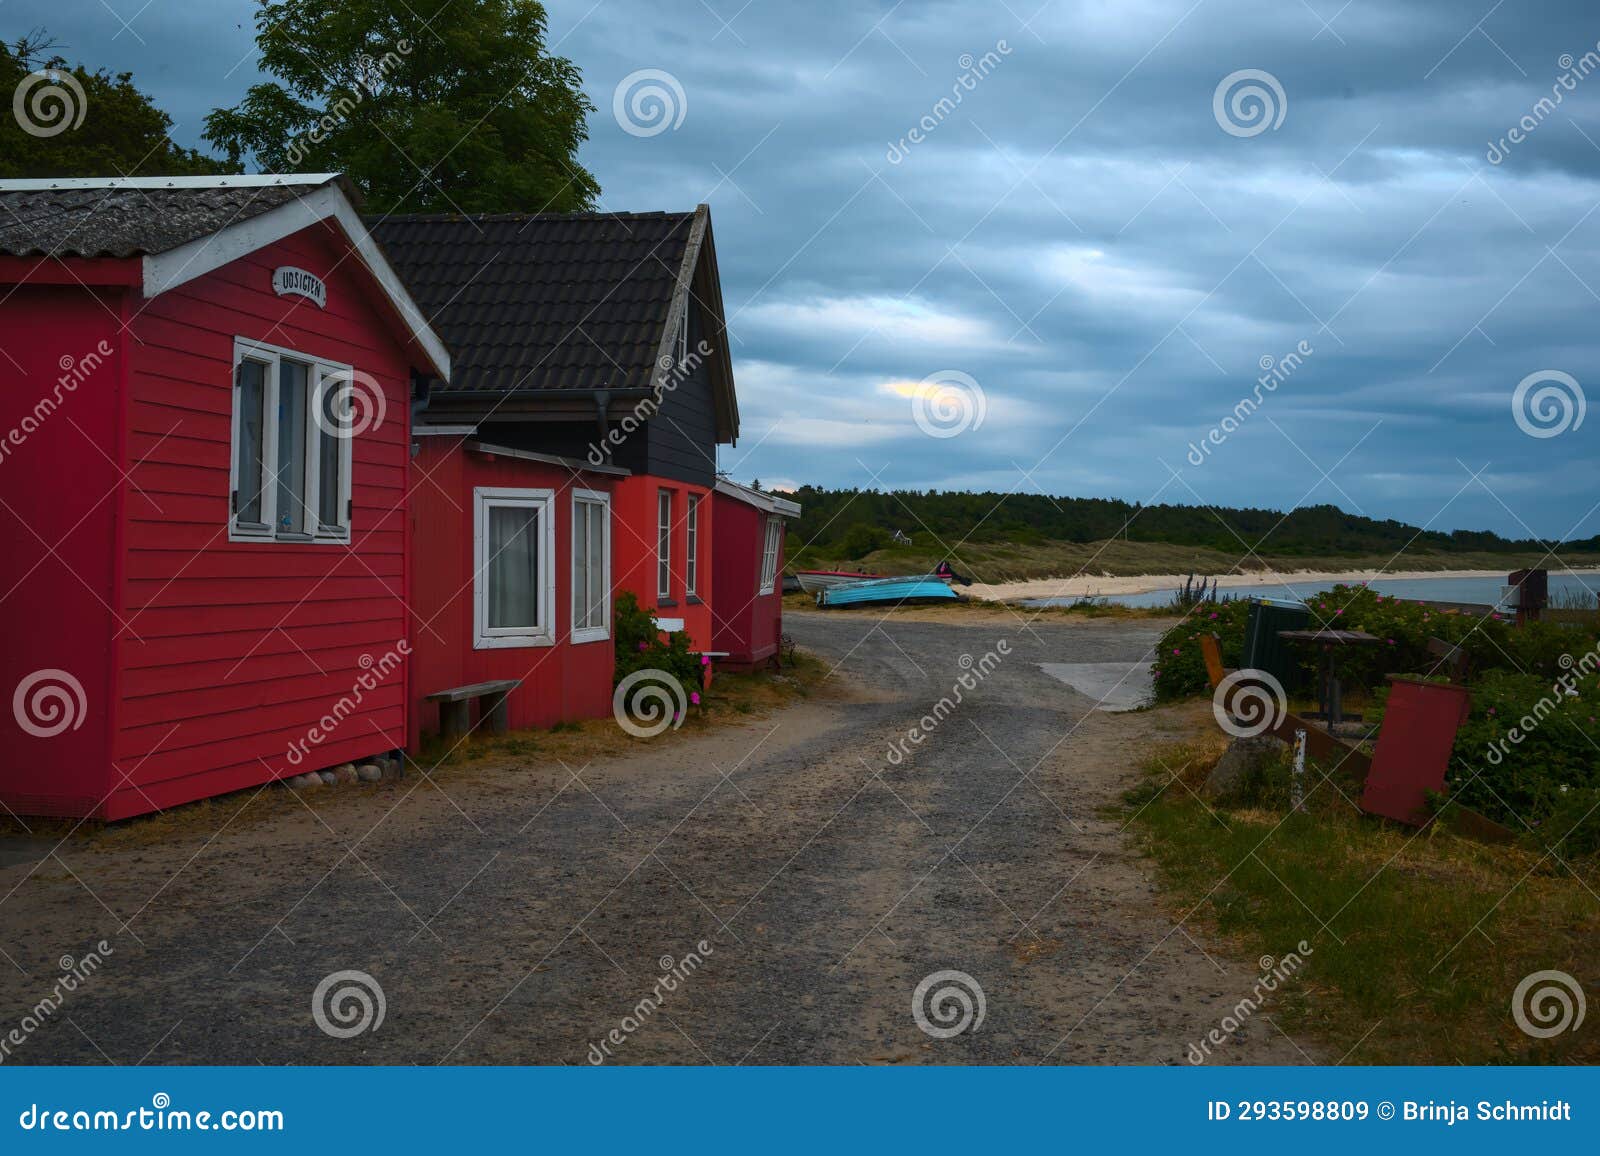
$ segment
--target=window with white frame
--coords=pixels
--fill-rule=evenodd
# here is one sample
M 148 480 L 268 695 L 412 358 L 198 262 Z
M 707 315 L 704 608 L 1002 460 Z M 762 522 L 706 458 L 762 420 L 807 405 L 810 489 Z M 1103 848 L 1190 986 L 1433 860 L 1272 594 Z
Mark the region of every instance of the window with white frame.
M 780 553 L 783 527 L 781 518 L 773 517 L 766 521 L 758 594 L 769 594 L 774 591 L 778 561 Z
M 609 497 L 605 493 L 579 489 L 573 491 L 572 588 L 572 640 L 576 643 L 604 640 L 610 637 L 610 532 Z
M 658 491 L 658 561 L 657 594 L 659 600 L 670 599 L 671 585 L 672 490 L 662 489 Z
M 475 488 L 474 492 L 474 649 L 542 646 L 554 643 L 554 491 L 547 489 Z
M 698 513 L 701 497 L 692 494 L 687 497 L 686 518 L 686 548 L 684 569 L 686 596 L 694 596 L 697 591 L 698 565 Z
M 235 339 L 229 537 L 235 541 L 350 542 L 352 434 L 350 420 L 354 374 L 350 366 L 245 339 Z

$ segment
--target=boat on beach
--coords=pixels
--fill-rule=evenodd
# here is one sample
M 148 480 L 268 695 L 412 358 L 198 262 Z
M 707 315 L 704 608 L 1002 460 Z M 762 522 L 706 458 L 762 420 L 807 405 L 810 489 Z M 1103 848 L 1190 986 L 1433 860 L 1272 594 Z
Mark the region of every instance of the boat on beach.
M 926 574 L 846 582 L 826 587 L 817 593 L 817 604 L 824 607 L 916 601 L 944 601 L 959 600 L 960 596 L 940 576 Z
M 801 570 L 794 573 L 802 590 L 809 593 L 817 593 L 825 589 L 845 583 L 882 579 L 886 577 L 880 574 L 835 570 Z

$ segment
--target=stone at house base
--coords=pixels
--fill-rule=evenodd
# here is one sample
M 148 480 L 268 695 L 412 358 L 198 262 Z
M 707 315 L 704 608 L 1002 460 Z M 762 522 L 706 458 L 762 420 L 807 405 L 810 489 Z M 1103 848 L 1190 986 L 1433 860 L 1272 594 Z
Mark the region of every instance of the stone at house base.
M 322 782 L 326 785 L 332 786 L 337 784 L 339 780 L 335 772 L 331 770 L 324 770 L 318 773 Z
M 358 782 L 357 767 L 351 763 L 346 763 L 332 769 L 336 782 L 344 784 Z
M 385 781 L 399 781 L 405 778 L 406 770 L 404 761 L 393 757 L 376 760 L 382 771 Z
M 1256 773 L 1277 762 L 1283 749 L 1283 742 L 1270 735 L 1234 738 L 1228 748 L 1202 786 L 1201 794 L 1210 798 L 1223 798 L 1235 793 Z
M 355 773 L 361 782 L 380 782 L 384 777 L 384 773 L 381 767 L 373 763 L 367 763 L 355 768 Z
M 324 785 L 322 778 L 317 774 L 313 772 L 293 776 L 284 781 L 292 790 L 303 790 L 315 788 L 319 788 Z

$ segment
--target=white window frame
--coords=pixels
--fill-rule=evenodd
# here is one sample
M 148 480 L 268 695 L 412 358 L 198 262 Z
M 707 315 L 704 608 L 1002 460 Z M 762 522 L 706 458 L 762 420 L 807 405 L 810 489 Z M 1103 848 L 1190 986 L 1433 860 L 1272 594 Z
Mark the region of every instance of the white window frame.
M 555 607 L 555 491 L 550 489 L 487 487 L 474 487 L 474 573 L 474 650 L 549 646 L 555 643 L 554 611 Z M 488 627 L 488 533 L 489 511 L 495 507 L 536 508 L 540 514 L 539 571 L 537 585 L 539 626 L 532 628 Z
M 611 532 L 610 495 L 605 492 L 576 488 L 572 492 L 571 563 L 571 612 L 570 633 L 573 644 L 608 640 L 611 636 L 610 626 L 612 609 L 611 590 Z M 579 627 L 580 605 L 588 600 L 586 586 L 580 586 L 578 572 L 578 527 L 580 515 L 586 516 L 585 506 L 598 506 L 602 511 L 601 521 L 604 534 L 604 547 L 602 553 L 602 585 L 605 595 L 601 627 Z
M 757 595 L 764 595 L 773 593 L 776 587 L 777 565 L 782 540 L 783 520 L 778 517 L 768 517 L 765 522 L 763 545 Z
M 320 439 L 323 433 L 315 418 L 321 383 L 328 374 L 343 377 L 353 389 L 354 371 L 350 365 L 296 350 L 238 337 L 234 341 L 230 391 L 231 405 L 228 534 L 229 542 L 260 542 L 347 545 L 351 543 L 353 437 L 340 438 L 338 509 L 345 511 L 341 524 L 324 527 L 317 518 L 320 505 Z M 277 526 L 279 370 L 284 359 L 307 366 L 308 388 L 305 418 L 306 453 L 302 493 L 305 505 L 304 530 L 281 534 Z M 261 524 L 240 524 L 235 506 L 240 486 L 239 459 L 241 424 L 239 365 L 246 359 L 264 363 L 261 471 Z
M 698 597 L 698 560 L 699 538 L 698 520 L 701 495 L 689 493 L 686 498 L 686 549 L 684 565 L 686 598 Z
M 657 501 L 658 515 L 657 522 L 656 565 L 657 569 L 656 590 L 658 602 L 671 599 L 672 507 L 672 489 L 665 487 L 659 487 Z

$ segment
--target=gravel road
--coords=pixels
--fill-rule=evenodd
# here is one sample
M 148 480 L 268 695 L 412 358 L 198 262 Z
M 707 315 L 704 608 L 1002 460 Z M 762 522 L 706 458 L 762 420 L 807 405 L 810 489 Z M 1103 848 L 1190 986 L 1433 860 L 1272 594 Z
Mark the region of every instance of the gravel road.
M 963 624 L 801 613 L 786 625 L 800 644 L 836 666 L 835 691 L 747 724 L 640 745 L 639 754 L 582 767 L 540 766 L 408 782 L 383 794 L 328 789 L 264 823 L 178 827 L 169 843 L 118 847 L 70 842 L 46 862 L 0 866 L 4 959 L 0 959 L 0 1031 L 41 1018 L 6 1062 L 411 1063 L 1184 1063 L 1187 1051 L 1252 991 L 1256 962 L 1232 959 L 1166 911 L 1127 836 L 1096 813 L 1132 780 L 1150 741 L 1179 734 L 1193 712 L 1109 714 L 1039 669 L 1042 663 L 1146 662 L 1160 624 L 1103 620 L 1024 624 L 992 614 Z M 382 993 L 382 1020 L 345 1039 L 318 1028 L 312 1002 L 319 981 L 340 971 L 363 972 Z M 1210 1062 L 1297 1063 L 1310 1058 L 1259 1012 Z M 31 1010 L 54 989 L 62 955 L 79 960 L 101 939 L 111 948 L 97 972 L 42 1018 Z M 914 1014 L 918 984 L 941 971 L 964 975 L 935 980 Z

